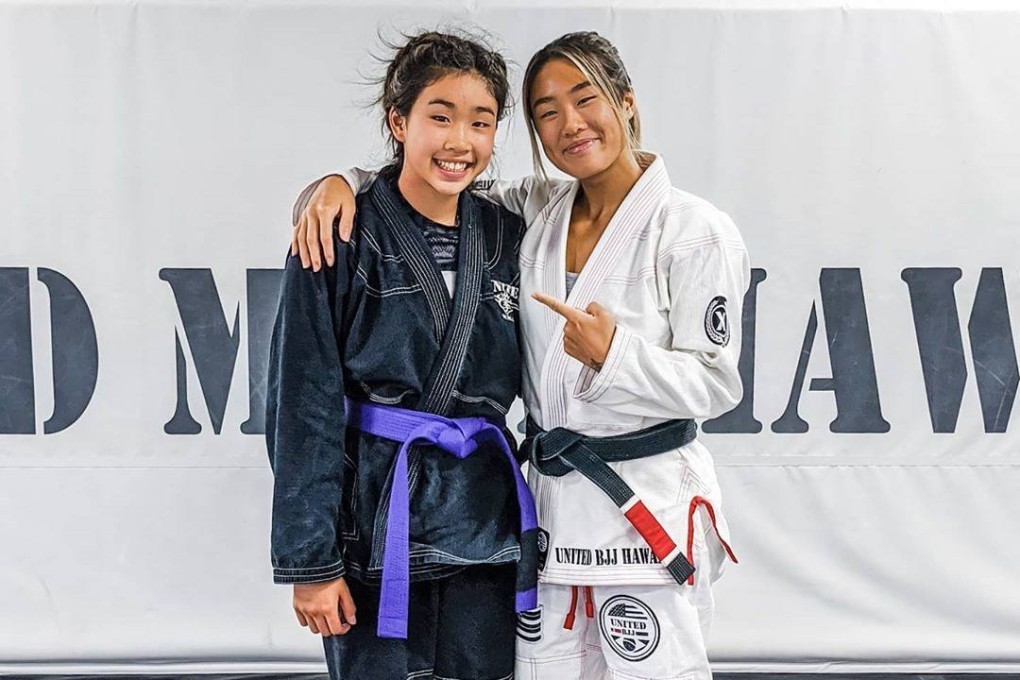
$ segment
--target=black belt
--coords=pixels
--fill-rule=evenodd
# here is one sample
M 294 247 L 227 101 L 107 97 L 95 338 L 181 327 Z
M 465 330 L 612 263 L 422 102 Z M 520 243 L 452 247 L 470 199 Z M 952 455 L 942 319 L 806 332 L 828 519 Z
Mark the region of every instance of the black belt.
M 541 474 L 558 477 L 575 470 L 601 489 L 620 509 L 646 542 L 656 557 L 679 584 L 683 585 L 694 572 L 695 568 L 627 483 L 609 467 L 607 463 L 639 459 L 675 450 L 692 442 L 696 438 L 697 426 L 691 419 L 669 421 L 640 431 L 607 437 L 588 437 L 564 428 L 542 431 L 530 417 L 527 422 L 527 438 L 522 446 L 532 466 Z

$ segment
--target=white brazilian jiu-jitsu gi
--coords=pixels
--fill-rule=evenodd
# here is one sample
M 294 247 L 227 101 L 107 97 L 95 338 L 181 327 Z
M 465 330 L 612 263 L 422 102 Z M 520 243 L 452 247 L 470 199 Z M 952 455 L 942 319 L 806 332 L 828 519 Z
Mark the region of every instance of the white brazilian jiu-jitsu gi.
M 565 254 L 571 209 L 580 186 L 578 181 L 556 181 L 547 186 L 534 178 L 491 184 L 488 197 L 523 216 L 528 226 L 521 248 L 521 321 L 524 337 L 524 402 L 529 415 L 544 430 L 562 427 L 588 436 L 605 437 L 637 431 L 673 419 L 717 417 L 736 406 L 743 393 L 738 369 L 742 301 L 749 284 L 749 260 L 742 238 L 728 216 L 704 200 L 672 187 L 661 156 L 648 166 L 616 212 L 567 296 Z M 628 483 L 698 570 L 686 586 L 679 586 L 655 558 L 646 542 L 605 493 L 575 471 L 557 478 L 531 471 L 529 478 L 535 497 L 541 530 L 539 608 L 519 620 L 516 677 L 520 680 L 579 678 L 699 679 L 711 677 L 705 646 L 713 608 L 711 584 L 721 573 L 730 547 L 712 455 L 697 439 L 675 451 L 609 465 Z M 563 347 L 564 318 L 529 297 L 538 290 L 581 309 L 596 300 L 616 317 L 617 329 L 602 369 L 597 372 L 565 354 Z M 344 176 L 356 192 L 371 176 L 349 170 Z

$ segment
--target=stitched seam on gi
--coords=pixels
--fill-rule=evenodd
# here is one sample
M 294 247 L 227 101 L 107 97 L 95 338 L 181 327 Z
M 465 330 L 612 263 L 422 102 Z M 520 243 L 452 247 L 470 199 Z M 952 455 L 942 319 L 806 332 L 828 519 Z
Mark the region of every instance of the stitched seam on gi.
M 508 408 L 506 408 L 497 402 L 485 396 L 475 396 L 467 395 L 455 390 L 452 393 L 454 397 L 462 401 L 470 403 L 486 403 L 501 413 L 505 415 L 508 413 Z
M 486 262 L 486 267 L 491 270 L 500 259 L 502 255 L 503 241 L 503 215 L 502 210 L 496 209 L 497 222 L 496 229 L 496 245 L 493 256 Z
M 362 230 L 362 234 L 366 241 L 379 256 L 382 261 L 387 262 L 403 262 L 404 258 L 398 254 L 391 254 L 384 252 L 380 245 L 373 235 L 366 230 Z
M 339 560 L 329 565 L 318 567 L 298 567 L 294 568 L 274 567 L 274 571 L 282 574 L 305 575 L 316 575 L 320 572 L 326 573 L 336 569 L 338 567 L 342 566 L 344 560 Z

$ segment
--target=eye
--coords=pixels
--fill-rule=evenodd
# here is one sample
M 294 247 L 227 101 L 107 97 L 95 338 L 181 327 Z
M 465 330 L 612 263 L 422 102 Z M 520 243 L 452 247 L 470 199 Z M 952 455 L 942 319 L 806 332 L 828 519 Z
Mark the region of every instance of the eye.
M 583 98 L 579 100 L 578 105 L 584 105 L 589 102 L 597 98 L 597 96 L 595 95 L 591 95 Z
M 484 121 L 476 121 L 473 125 L 478 128 L 483 129 L 491 127 L 491 126 L 488 122 Z
M 430 117 L 437 122 L 444 123 L 449 122 L 449 118 L 446 116 L 437 114 Z
M 550 109 L 538 115 L 539 119 L 549 119 L 555 115 L 557 111 Z

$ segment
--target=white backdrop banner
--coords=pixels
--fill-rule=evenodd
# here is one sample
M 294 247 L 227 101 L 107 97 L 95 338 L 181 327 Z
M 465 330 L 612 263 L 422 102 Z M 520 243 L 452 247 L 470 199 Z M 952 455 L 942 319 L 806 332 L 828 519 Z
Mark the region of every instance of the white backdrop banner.
M 378 111 L 367 109 L 381 33 L 470 24 L 489 30 L 516 65 L 514 83 L 533 51 L 564 32 L 595 28 L 616 43 L 632 74 L 649 148 L 663 154 L 674 183 L 729 211 L 745 236 L 756 271 L 745 304 L 744 402 L 702 429 L 718 464 L 739 563 L 719 582 L 711 654 L 718 670 L 1020 671 L 1020 438 L 1014 410 L 1019 379 L 1013 319 L 1020 297 L 1020 10 L 927 3 L 681 2 L 465 2 L 461 4 L 224 0 L 220 2 L 0 2 L 0 580 L 0 672 L 179 669 L 249 671 L 322 669 L 320 645 L 293 620 L 287 587 L 273 586 L 267 550 L 271 481 L 262 435 L 267 351 L 294 196 L 305 183 L 329 170 L 385 160 Z M 524 123 L 517 114 L 501 131 L 496 172 L 510 178 L 531 170 Z

